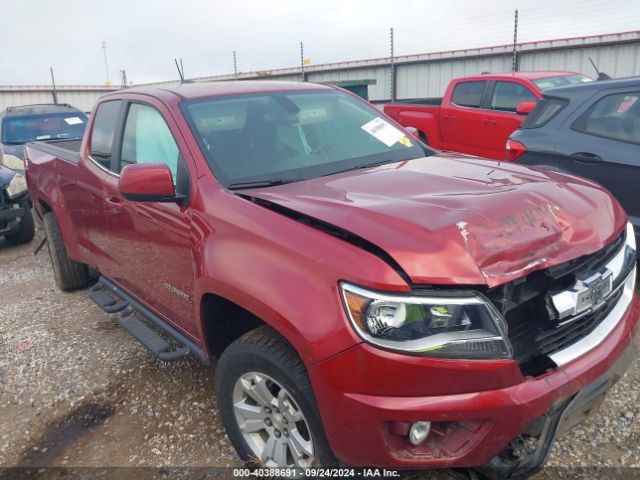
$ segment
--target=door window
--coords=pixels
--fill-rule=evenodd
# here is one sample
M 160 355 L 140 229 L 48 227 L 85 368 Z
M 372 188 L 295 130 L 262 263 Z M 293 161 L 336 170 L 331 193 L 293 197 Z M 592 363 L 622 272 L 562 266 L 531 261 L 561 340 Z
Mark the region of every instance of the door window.
M 120 163 L 120 170 L 130 164 L 160 162 L 165 163 L 171 170 L 175 185 L 177 180 L 178 164 L 180 152 L 178 147 L 168 126 L 159 112 L 155 109 L 147 105 L 132 103 L 129 109 L 125 125 Z
M 515 82 L 497 81 L 493 93 L 491 101 L 491 109 L 494 110 L 510 112 L 516 112 L 517 106 L 520 102 L 526 101 L 531 102 L 537 102 L 536 96 L 527 88 L 525 86 Z
M 456 85 L 452 97 L 452 103 L 453 103 L 459 106 L 479 108 L 480 107 L 486 81 L 474 81 L 470 82 L 461 82 Z
M 109 101 L 101 103 L 96 110 L 91 135 L 90 154 L 92 159 L 108 170 L 110 167 L 114 134 L 120 109 L 121 101 Z
M 572 125 L 573 129 L 589 134 L 627 142 L 640 143 L 640 92 L 633 92 L 609 95 L 599 100 L 592 106 Z

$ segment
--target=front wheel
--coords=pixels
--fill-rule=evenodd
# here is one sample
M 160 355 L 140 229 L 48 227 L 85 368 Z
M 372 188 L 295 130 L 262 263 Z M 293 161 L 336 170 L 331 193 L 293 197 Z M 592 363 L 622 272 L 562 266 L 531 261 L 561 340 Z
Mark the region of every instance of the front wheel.
M 270 327 L 261 327 L 242 336 L 224 351 L 218 363 L 216 373 L 216 394 L 222 419 L 232 443 L 243 460 L 267 468 L 308 468 L 314 466 L 329 466 L 338 464 L 328 445 L 309 379 L 303 363 L 292 347 Z

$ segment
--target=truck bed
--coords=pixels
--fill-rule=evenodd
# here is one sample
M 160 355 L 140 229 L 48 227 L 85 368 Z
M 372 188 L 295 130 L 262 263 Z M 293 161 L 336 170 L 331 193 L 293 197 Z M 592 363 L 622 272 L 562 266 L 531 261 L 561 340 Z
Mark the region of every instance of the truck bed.
M 27 144 L 29 147 L 49 154 L 61 159 L 75 164 L 79 163 L 79 155 L 82 142 L 81 137 L 76 139 L 60 139 L 44 141 L 31 142 Z

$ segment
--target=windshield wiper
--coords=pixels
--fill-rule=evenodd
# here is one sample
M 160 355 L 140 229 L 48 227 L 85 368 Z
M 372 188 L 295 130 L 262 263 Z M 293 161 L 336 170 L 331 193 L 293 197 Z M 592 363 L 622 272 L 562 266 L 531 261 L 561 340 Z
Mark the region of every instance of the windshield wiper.
M 254 188 L 274 186 L 289 183 L 296 181 L 294 180 L 272 179 L 274 180 L 262 180 L 232 183 L 227 186 L 228 189 L 235 189 Z
M 327 176 L 346 172 L 360 169 L 371 168 L 387 164 L 399 162 L 404 160 L 391 160 L 387 159 L 382 161 L 363 164 L 358 165 L 350 167 L 346 169 L 337 171 L 333 172 L 323 176 Z

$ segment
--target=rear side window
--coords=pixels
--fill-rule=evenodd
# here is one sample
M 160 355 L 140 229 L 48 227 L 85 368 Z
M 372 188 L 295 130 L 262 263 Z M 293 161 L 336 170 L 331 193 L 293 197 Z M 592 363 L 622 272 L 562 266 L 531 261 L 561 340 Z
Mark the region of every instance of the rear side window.
M 473 107 L 477 108 L 480 107 L 484 90 L 487 81 L 474 81 L 472 82 L 461 82 L 456 85 L 452 97 L 452 102 L 458 106 Z
M 536 96 L 527 88 L 519 83 L 513 82 L 497 81 L 493 93 L 491 101 L 491 109 L 494 110 L 510 112 L 516 112 L 517 106 L 520 102 L 526 101 L 531 102 L 537 102 Z
M 599 100 L 594 104 L 573 124 L 571 128 L 585 133 L 631 143 L 640 143 L 640 92 L 625 93 L 609 95 Z
M 565 108 L 568 103 L 567 100 L 547 98 L 543 98 L 532 112 L 525 119 L 520 128 L 526 129 L 527 128 L 536 128 L 541 127 L 546 124 Z
M 114 134 L 121 104 L 121 101 L 108 101 L 100 104 L 95 113 L 95 118 L 92 129 L 91 137 L 90 154 L 94 160 L 108 170 L 110 167 Z

